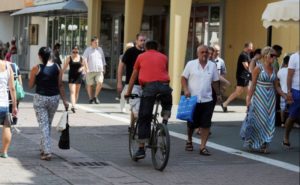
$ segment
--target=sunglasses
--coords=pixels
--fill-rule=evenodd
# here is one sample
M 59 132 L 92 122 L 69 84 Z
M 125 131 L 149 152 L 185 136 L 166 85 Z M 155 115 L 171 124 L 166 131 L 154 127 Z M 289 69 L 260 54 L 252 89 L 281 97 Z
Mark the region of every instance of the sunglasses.
M 275 54 L 270 54 L 271 59 L 272 58 L 276 58 L 278 56 Z
M 74 51 L 71 53 L 75 54 L 80 53 L 78 51 Z

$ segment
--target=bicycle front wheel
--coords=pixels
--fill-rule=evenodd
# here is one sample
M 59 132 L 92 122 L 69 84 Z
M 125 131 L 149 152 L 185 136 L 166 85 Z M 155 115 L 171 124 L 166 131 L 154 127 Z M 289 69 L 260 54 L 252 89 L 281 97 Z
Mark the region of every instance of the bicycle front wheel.
M 137 160 L 134 155 L 136 151 L 137 151 L 139 147 L 138 138 L 138 131 L 136 122 L 130 126 L 129 129 L 129 152 L 130 156 L 133 161 L 137 161 Z
M 152 162 L 154 166 L 154 168 L 160 171 L 163 171 L 166 166 L 168 162 L 170 150 L 170 138 L 168 129 L 166 125 L 164 124 L 158 124 L 155 129 L 154 134 L 152 138 L 152 149 L 151 147 Z

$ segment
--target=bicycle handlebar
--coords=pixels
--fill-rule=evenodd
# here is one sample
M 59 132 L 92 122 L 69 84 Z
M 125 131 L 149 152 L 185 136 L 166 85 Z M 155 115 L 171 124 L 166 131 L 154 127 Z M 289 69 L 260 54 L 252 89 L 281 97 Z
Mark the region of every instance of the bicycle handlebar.
M 126 100 L 127 99 L 131 98 L 132 99 L 138 98 L 142 97 L 137 94 L 131 94 L 129 95 L 125 96 L 127 95 L 124 96 Z

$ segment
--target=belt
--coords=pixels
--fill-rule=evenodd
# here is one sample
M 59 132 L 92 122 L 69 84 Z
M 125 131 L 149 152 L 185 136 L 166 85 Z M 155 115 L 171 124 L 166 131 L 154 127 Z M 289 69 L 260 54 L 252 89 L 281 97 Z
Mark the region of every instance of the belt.
M 169 85 L 169 81 L 154 81 L 150 82 L 144 82 L 142 86 L 144 87 L 151 84 L 158 83 L 162 84 L 163 85 Z

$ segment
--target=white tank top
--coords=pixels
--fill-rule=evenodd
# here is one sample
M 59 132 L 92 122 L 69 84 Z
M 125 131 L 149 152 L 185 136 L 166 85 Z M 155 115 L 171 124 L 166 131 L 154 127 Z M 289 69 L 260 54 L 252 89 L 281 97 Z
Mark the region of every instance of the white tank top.
M 0 72 L 0 107 L 7 107 L 9 106 L 8 87 L 8 82 L 10 75 L 8 69 L 8 64 L 6 64 L 6 70 L 2 72 Z

